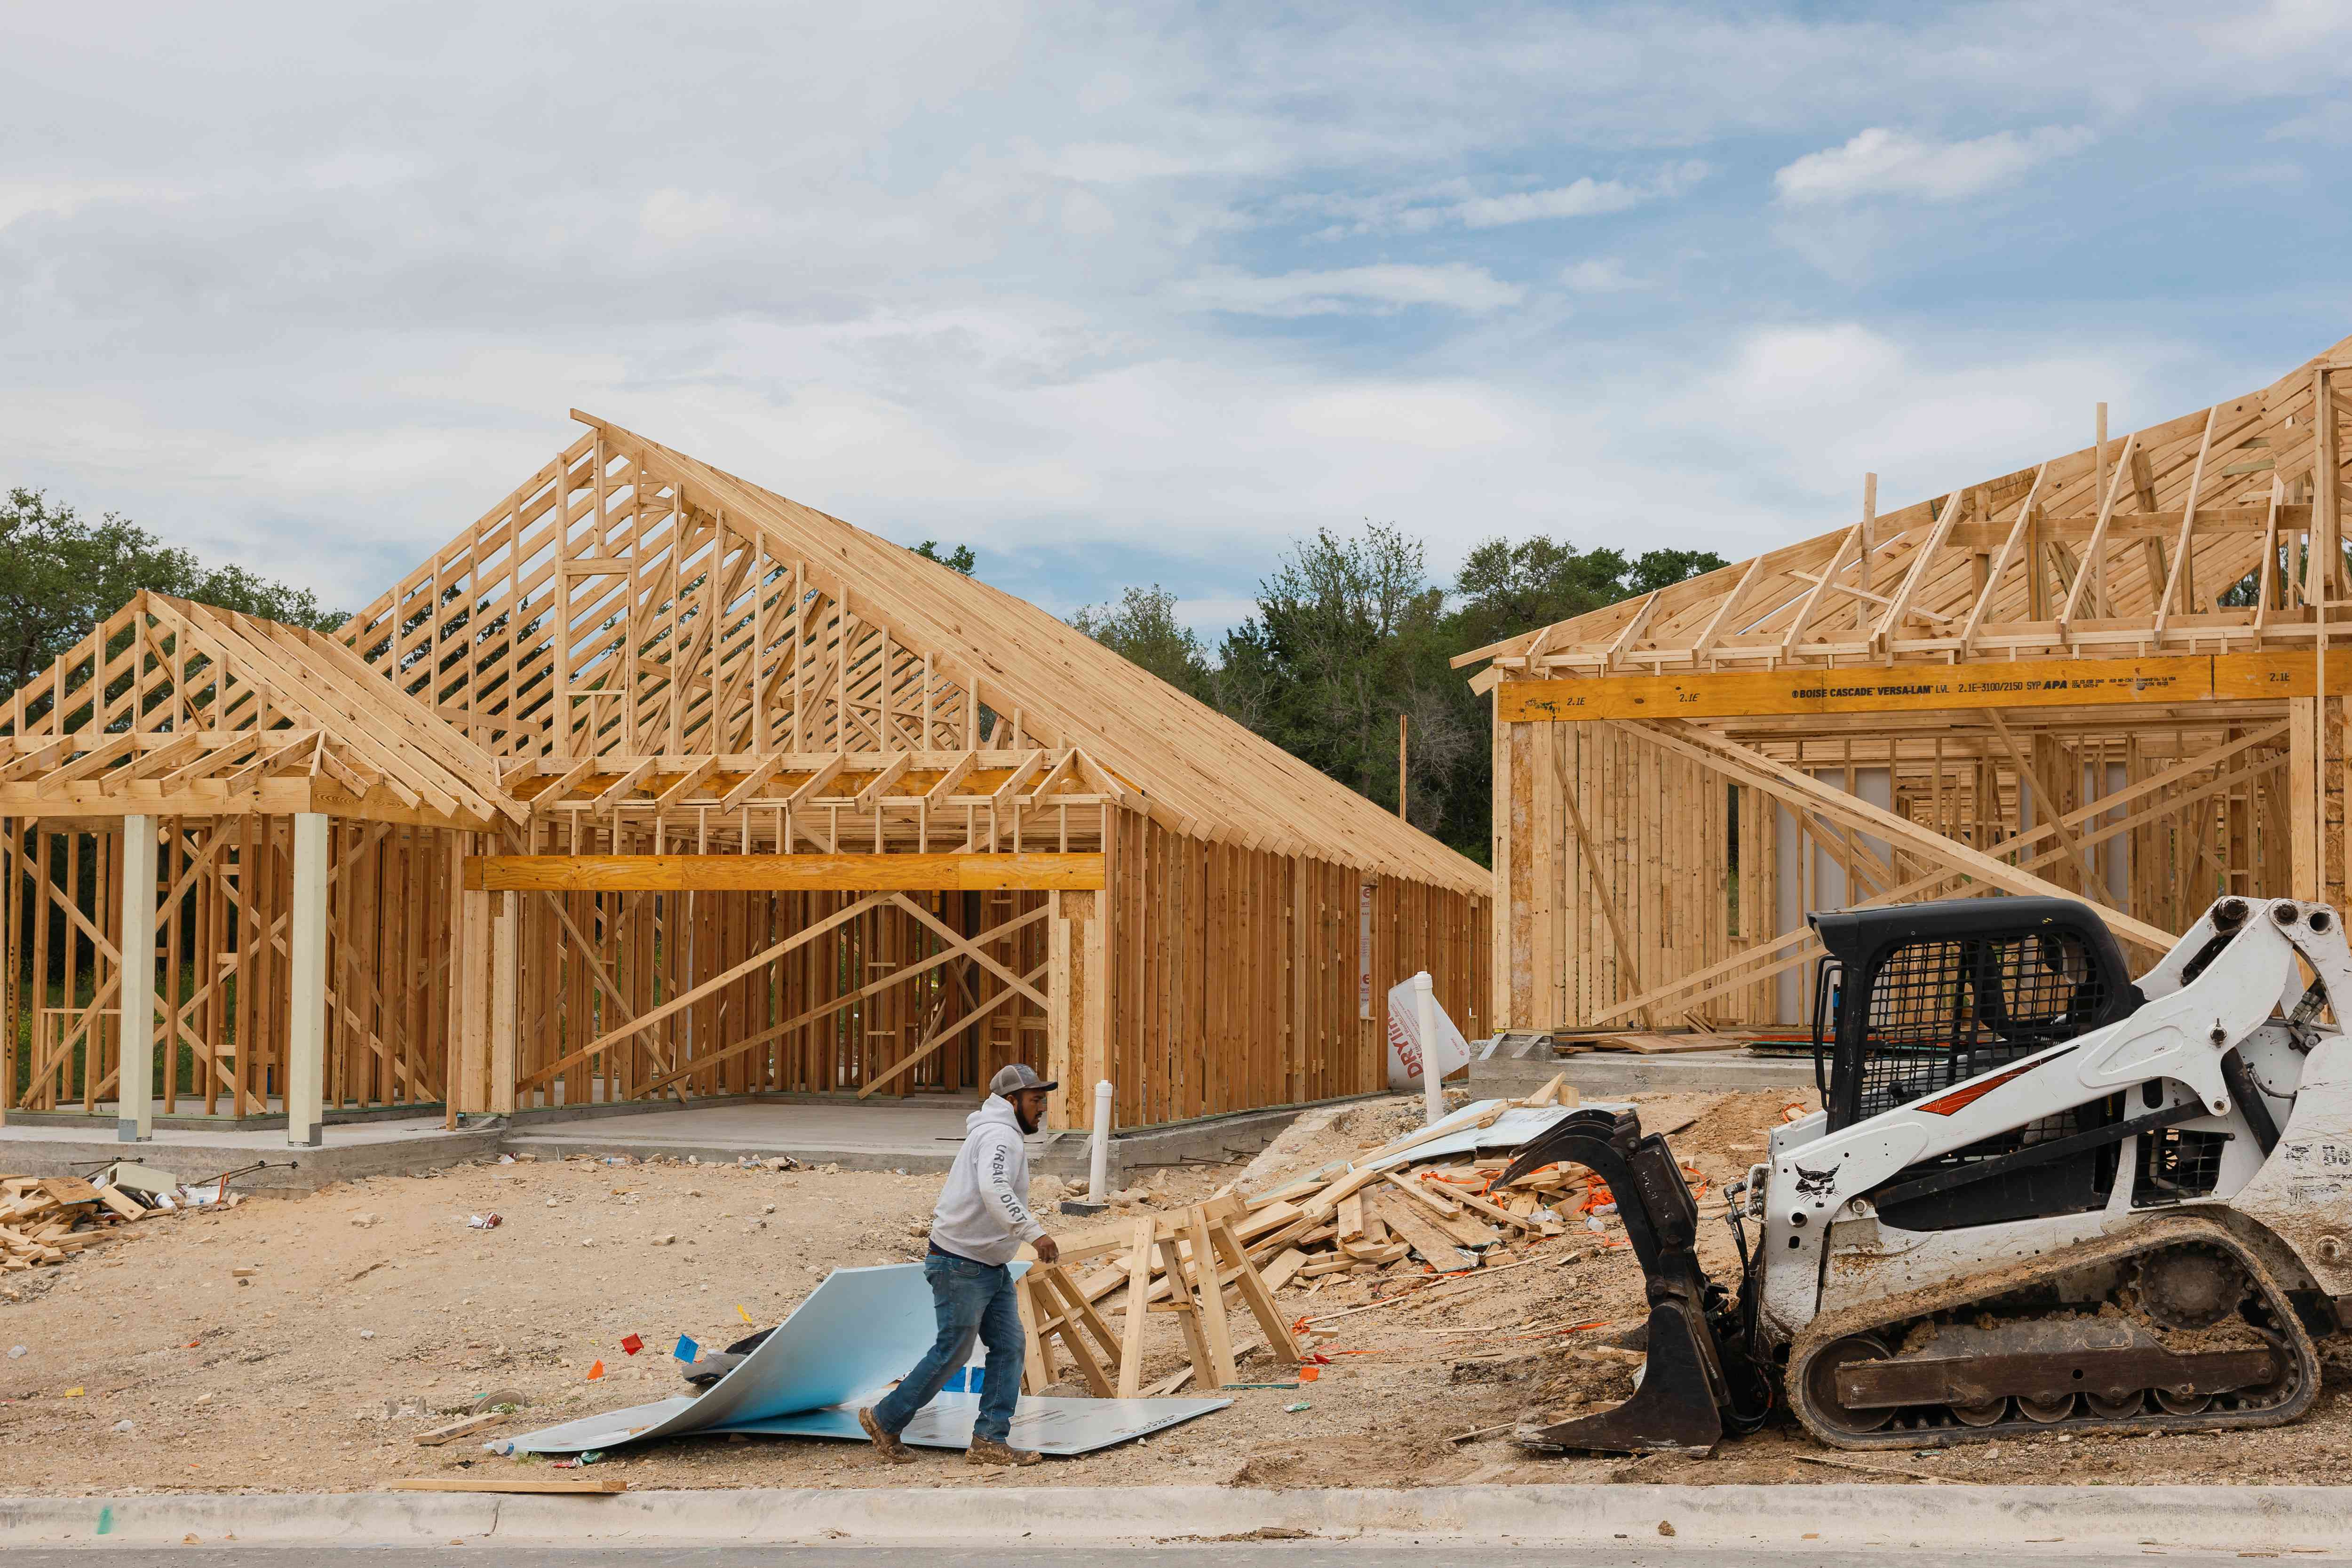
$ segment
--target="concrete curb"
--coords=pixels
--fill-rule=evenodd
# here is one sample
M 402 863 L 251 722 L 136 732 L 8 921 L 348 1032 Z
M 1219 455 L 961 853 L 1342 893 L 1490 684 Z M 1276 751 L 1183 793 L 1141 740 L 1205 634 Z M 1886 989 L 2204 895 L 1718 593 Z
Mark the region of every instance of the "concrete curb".
M 1589 1486 L 1440 1487 L 1410 1490 L 1346 1489 L 982 1488 L 652 1491 L 594 1497 L 389 1492 L 0 1499 L 0 1546 L 215 1543 L 232 1534 L 240 1545 L 416 1545 L 488 1538 L 510 1544 L 667 1543 L 1107 1545 L 1244 1536 L 1255 1531 L 1364 1542 L 1592 1545 L 1621 1539 L 1655 1548 L 1726 1547 L 1798 1552 L 1861 1547 L 1946 1552 L 2048 1543 L 2221 1551 L 2352 1551 L 2352 1487 L 1939 1487 L 1841 1484 L 1773 1487 Z

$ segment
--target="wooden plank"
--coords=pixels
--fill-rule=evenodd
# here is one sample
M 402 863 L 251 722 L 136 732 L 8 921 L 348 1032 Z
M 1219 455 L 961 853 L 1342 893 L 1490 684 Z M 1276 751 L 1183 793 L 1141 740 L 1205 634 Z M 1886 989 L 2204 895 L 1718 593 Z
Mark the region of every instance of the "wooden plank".
M 2315 695 L 2315 662 L 2307 653 L 2291 650 L 2142 658 L 1999 660 L 1961 664 L 1874 666 L 1852 669 L 1785 669 L 1501 682 L 1495 692 L 1498 723 L 1583 721 L 1612 719 L 1741 717 L 1846 714 L 2273 700 Z M 2352 695 L 2352 668 L 2329 668 L 2329 695 Z
M 1276 1307 L 1272 1290 L 1251 1264 L 1227 1220 L 1218 1220 L 1209 1227 L 1222 1261 L 1234 1268 L 1234 1286 L 1255 1320 L 1275 1361 L 1296 1366 L 1302 1360 L 1288 1324 Z
M 1201 1329 L 1213 1373 L 1212 1387 L 1238 1381 L 1210 1218 L 1202 1205 L 1194 1205 L 1187 1213 L 1186 1235 L 1189 1240 Z
M 1457 1246 L 1454 1238 L 1403 1195 L 1382 1189 L 1368 1197 L 1367 1209 L 1377 1214 L 1403 1240 L 1441 1273 L 1478 1267 L 1478 1258 Z
M 1099 852 L 886 854 L 575 856 L 468 856 L 465 869 L 467 889 L 496 890 L 602 891 L 988 890 L 1093 890 L 1104 887 L 1104 858 Z
M 506 1415 L 495 1410 L 463 1418 L 415 1436 L 414 1441 L 419 1446 L 436 1447 L 486 1429 L 504 1420 Z
M 1117 1397 L 1136 1398 L 1139 1393 L 1144 1336 L 1148 1317 L 1152 1258 L 1155 1251 L 1155 1222 L 1150 1216 L 1137 1218 L 1131 1229 L 1125 1275 L 1128 1294 L 1121 1340 Z
M 1644 1032 L 1626 1032 L 1600 1037 L 1592 1042 L 1597 1049 L 1620 1050 L 1636 1054 L 1670 1054 L 1691 1051 L 1724 1049 L 1737 1042 L 1717 1035 L 1667 1036 Z

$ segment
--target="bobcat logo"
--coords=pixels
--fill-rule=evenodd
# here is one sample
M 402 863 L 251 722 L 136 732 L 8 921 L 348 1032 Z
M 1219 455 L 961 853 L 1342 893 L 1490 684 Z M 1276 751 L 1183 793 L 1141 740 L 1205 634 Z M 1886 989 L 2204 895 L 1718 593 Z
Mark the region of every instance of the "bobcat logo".
M 1801 1165 L 1793 1166 L 1796 1173 L 1796 1191 L 1800 1196 L 1819 1197 L 1829 1195 L 1842 1163 L 1821 1172 L 1810 1171 Z

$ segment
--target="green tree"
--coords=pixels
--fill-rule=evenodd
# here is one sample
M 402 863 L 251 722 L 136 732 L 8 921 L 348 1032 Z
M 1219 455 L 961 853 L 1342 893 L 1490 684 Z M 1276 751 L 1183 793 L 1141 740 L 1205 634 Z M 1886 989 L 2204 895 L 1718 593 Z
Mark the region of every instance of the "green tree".
M 1501 640 L 1723 567 L 1727 563 L 1715 552 L 1654 549 L 1630 560 L 1613 547 L 1585 551 L 1539 536 L 1515 543 L 1499 538 L 1484 542 L 1469 551 L 1455 584 L 1453 597 L 1454 626 L 1465 650 Z
M 926 540 L 914 549 L 913 552 L 967 576 L 972 575 L 976 565 L 976 553 L 968 544 L 959 545 L 950 552 L 945 555 L 940 553 L 937 541 Z
M 141 526 L 110 511 L 96 523 L 83 521 L 71 507 L 50 502 L 43 491 L 16 488 L 0 506 L 0 678 L 19 688 L 142 590 L 152 590 L 293 625 L 333 631 L 348 617 L 341 612 L 321 609 L 312 594 L 257 575 L 237 565 L 206 569 L 190 552 L 164 545 Z
M 1446 826 L 1450 775 L 1479 738 L 1465 723 L 1449 690 L 1461 682 L 1446 667 L 1443 591 L 1426 582 L 1423 542 L 1377 523 L 1351 540 L 1325 530 L 1298 542 L 1258 590 L 1258 614 L 1227 635 L 1215 687 L 1228 713 L 1324 772 L 1392 811 L 1397 802 L 1396 742 L 1399 714 L 1413 721 L 1408 804 L 1412 821 L 1434 832 Z
M 1546 538 L 1487 541 L 1472 549 L 1450 591 L 1428 581 L 1423 542 L 1391 526 L 1372 524 L 1352 538 L 1325 529 L 1297 542 L 1258 589 L 1256 613 L 1224 636 L 1212 664 L 1196 636 L 1175 620 L 1175 596 L 1161 587 L 1127 589 L 1116 603 L 1079 612 L 1075 626 L 1392 812 L 1396 807 L 1398 719 L 1408 721 L 1407 808 L 1410 821 L 1484 864 L 1490 855 L 1492 764 L 1488 707 L 1450 664 L 1453 656 L 1723 567 L 1715 552 L 1658 548 L 1630 558 L 1613 548 L 1586 550 Z
M 1212 673 L 1205 648 L 1195 633 L 1176 617 L 1177 595 L 1155 584 L 1149 588 L 1127 587 L 1117 603 L 1082 608 L 1070 620 L 1078 631 L 1110 647 L 1173 687 L 1204 701 L 1213 701 Z
M 1642 595 L 1725 567 L 1729 563 L 1715 552 L 1659 549 L 1646 552 L 1633 560 L 1622 580 L 1624 596 Z

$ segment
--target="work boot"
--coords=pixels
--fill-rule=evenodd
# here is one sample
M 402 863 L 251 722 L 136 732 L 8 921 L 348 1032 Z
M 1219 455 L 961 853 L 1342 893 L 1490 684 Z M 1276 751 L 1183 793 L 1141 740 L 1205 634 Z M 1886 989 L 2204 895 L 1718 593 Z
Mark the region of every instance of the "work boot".
M 1037 1451 L 1013 1449 L 1003 1442 L 975 1436 L 967 1450 L 967 1463 L 974 1465 L 992 1465 L 1008 1467 L 1024 1467 L 1039 1463 L 1042 1457 Z
M 913 1462 L 918 1456 L 897 1436 L 881 1427 L 871 1406 L 857 1411 L 857 1418 L 862 1428 L 871 1438 L 876 1452 L 886 1463 L 899 1464 Z

